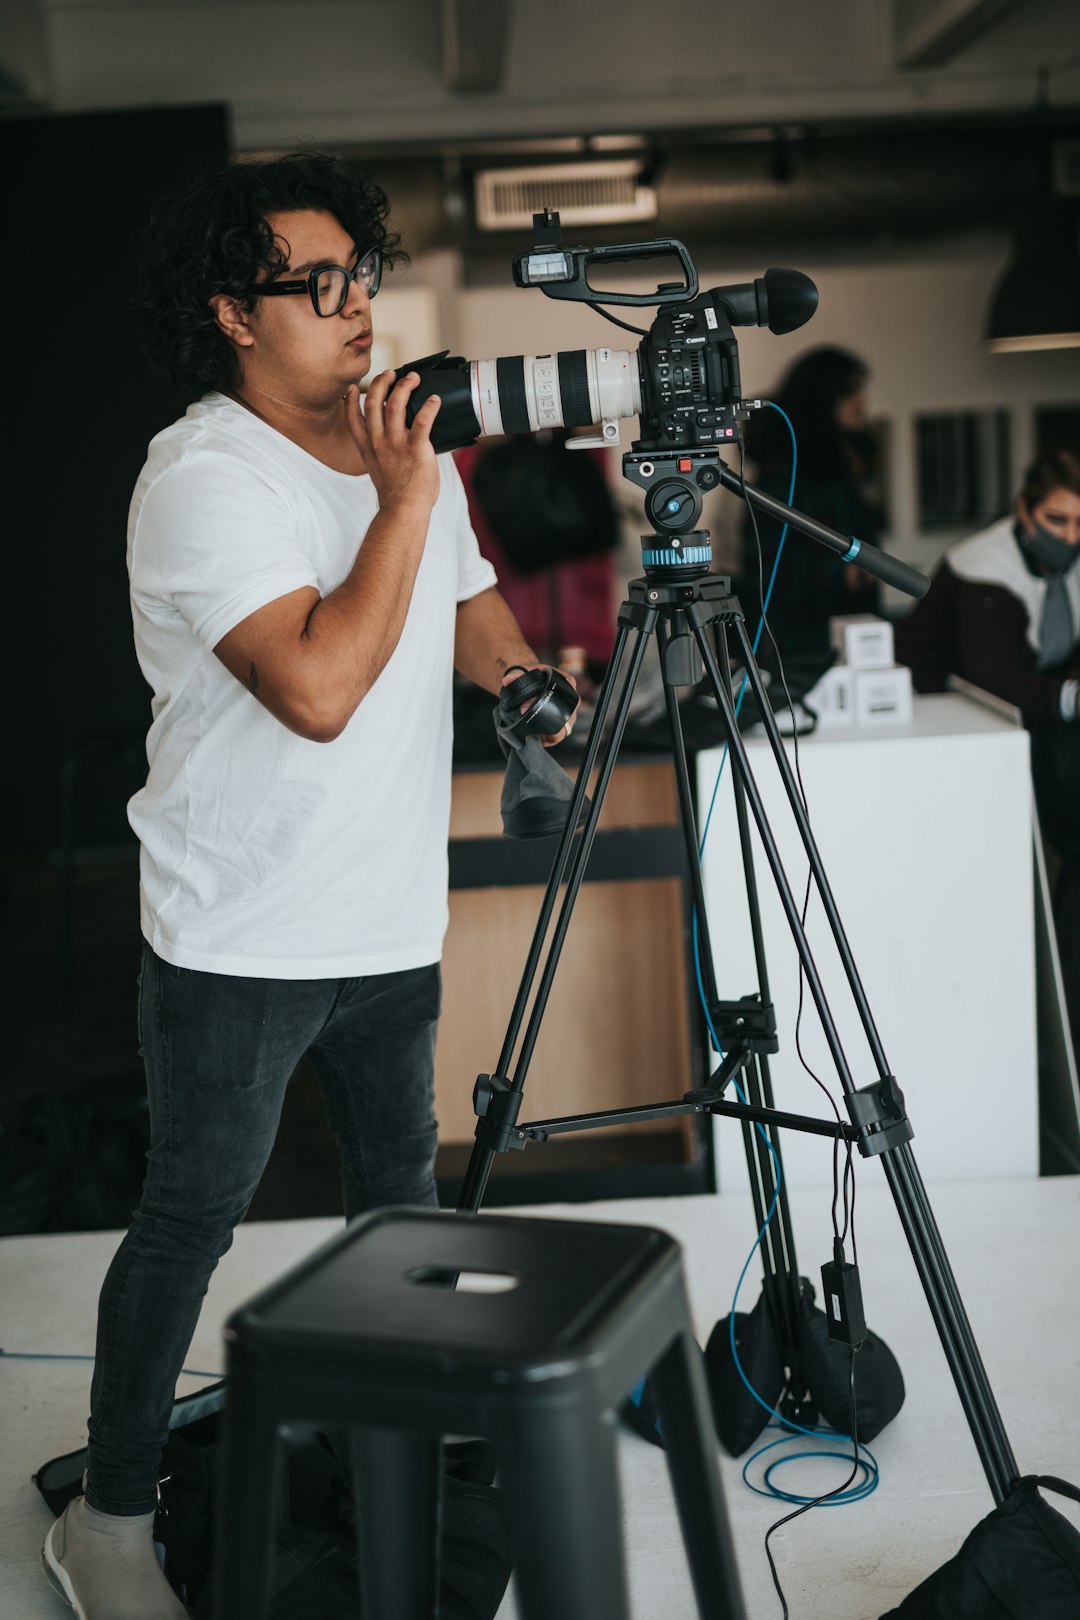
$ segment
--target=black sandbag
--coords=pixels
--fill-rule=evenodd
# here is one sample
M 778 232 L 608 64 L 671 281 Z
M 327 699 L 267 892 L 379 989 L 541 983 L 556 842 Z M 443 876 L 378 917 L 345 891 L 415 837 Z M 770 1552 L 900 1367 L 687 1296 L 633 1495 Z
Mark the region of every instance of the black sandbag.
M 1018 1481 L 1004 1501 L 974 1527 L 955 1556 L 920 1584 L 899 1606 L 889 1611 L 880 1620 L 1076 1620 L 1080 1614 L 1080 1532 L 1039 1494 L 1039 1486 L 1080 1502 L 1080 1489 L 1051 1476 L 1025 1476 Z
M 815 1292 L 809 1280 L 803 1277 L 800 1299 L 800 1345 L 803 1371 L 812 1402 L 825 1422 L 842 1435 L 850 1433 L 850 1346 L 829 1336 L 827 1315 L 815 1305 Z M 869 1330 L 856 1355 L 854 1369 L 858 1435 L 859 1442 L 871 1442 L 900 1411 L 905 1397 L 903 1378 L 894 1354 L 879 1336 Z
M 771 1413 L 747 1389 L 732 1354 L 729 1316 L 725 1316 L 716 1323 L 705 1348 L 705 1367 L 717 1435 L 728 1454 L 740 1456 L 758 1438 L 770 1420 Z M 763 1292 L 751 1312 L 735 1312 L 735 1339 L 739 1362 L 747 1380 L 763 1401 L 776 1408 L 785 1384 L 785 1369 L 767 1300 Z
M 850 1347 L 829 1337 L 827 1315 L 816 1306 L 814 1287 L 807 1278 L 800 1279 L 798 1352 L 809 1401 L 822 1420 L 842 1435 L 850 1429 Z M 762 1433 L 771 1415 L 746 1387 L 731 1352 L 729 1320 L 726 1316 L 715 1325 L 705 1350 L 706 1371 L 718 1439 L 732 1457 L 744 1453 Z M 855 1384 L 859 1440 L 870 1441 L 900 1412 L 905 1395 L 902 1373 L 890 1348 L 870 1330 L 855 1359 Z M 735 1316 L 736 1349 L 745 1378 L 762 1399 L 775 1409 L 785 1388 L 784 1360 L 764 1291 L 752 1311 Z

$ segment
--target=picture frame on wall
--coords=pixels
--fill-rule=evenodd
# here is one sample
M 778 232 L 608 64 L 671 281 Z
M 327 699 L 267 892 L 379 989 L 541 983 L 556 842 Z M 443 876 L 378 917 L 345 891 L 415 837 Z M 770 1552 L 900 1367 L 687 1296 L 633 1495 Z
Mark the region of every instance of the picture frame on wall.
M 915 417 L 918 527 L 923 531 L 981 528 L 998 519 L 1010 506 L 1010 419 L 1007 410 L 1000 409 L 918 412 Z

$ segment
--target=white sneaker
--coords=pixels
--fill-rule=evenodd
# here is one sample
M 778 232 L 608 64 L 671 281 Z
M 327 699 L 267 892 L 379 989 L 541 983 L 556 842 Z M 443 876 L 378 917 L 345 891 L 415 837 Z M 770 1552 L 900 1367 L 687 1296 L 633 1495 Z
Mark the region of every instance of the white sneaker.
M 60 1516 L 50 1528 L 42 1548 L 41 1559 L 44 1573 L 52 1589 L 70 1604 L 79 1620 L 88 1620 L 79 1603 L 67 1571 L 63 1562 L 66 1550 L 67 1517 L 74 1503 L 69 1503 Z
M 135 1521 L 92 1512 L 81 1496 L 72 1500 L 48 1531 L 41 1553 L 43 1571 L 52 1589 L 71 1606 L 79 1620 L 188 1620 L 189 1612 L 169 1585 L 160 1567 L 151 1537 L 152 1516 Z

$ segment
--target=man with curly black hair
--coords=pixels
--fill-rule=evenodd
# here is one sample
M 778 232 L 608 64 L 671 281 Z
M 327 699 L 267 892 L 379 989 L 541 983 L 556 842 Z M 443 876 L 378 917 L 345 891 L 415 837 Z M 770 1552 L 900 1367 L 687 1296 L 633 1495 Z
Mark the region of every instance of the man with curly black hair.
M 509 669 L 537 664 L 477 547 L 452 459 L 436 456 L 429 437 L 439 399 L 405 416 L 417 377 L 376 376 L 362 403 L 359 388 L 370 367 L 373 304 L 384 265 L 398 256 L 383 194 L 337 158 L 300 154 L 270 162 L 228 164 L 167 202 L 152 221 L 140 313 L 150 351 L 197 403 L 153 441 L 132 501 L 127 547 L 136 648 L 153 695 L 148 780 L 129 808 L 141 845 L 140 1034 L 153 1133 L 143 1198 L 102 1286 L 85 1492 L 51 1530 L 43 1555 L 48 1576 L 84 1620 L 173 1620 L 186 1612 L 159 1572 L 151 1539 L 160 1458 L 178 1375 L 210 1276 L 250 1203 L 275 1139 L 285 1087 L 300 1057 L 311 1057 L 338 1146 L 347 1219 L 379 1204 L 434 1204 L 433 1060 L 446 896 L 453 669 L 497 694 Z

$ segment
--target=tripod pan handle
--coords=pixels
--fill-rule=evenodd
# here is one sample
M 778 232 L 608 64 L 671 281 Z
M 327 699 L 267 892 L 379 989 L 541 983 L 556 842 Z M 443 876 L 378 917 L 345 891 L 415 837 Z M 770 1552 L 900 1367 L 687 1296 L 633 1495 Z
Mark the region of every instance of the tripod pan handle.
M 930 585 L 929 578 L 876 546 L 842 534 L 774 497 L 744 482 L 721 460 L 716 463 L 722 485 L 739 496 L 752 506 L 777 521 L 789 524 L 861 570 L 917 599 L 925 595 Z
M 845 543 L 848 548 L 844 556 L 864 572 L 916 599 L 923 597 L 929 589 L 930 578 L 888 553 L 870 543 L 853 540 Z

